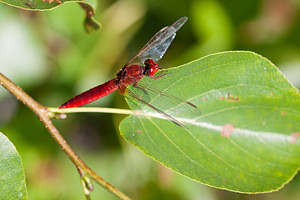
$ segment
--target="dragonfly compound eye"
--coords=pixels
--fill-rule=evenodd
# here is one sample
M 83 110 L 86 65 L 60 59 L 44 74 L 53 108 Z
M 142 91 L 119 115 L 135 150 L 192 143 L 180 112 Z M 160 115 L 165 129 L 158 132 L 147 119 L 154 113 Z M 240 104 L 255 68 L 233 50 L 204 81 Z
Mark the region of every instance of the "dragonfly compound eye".
M 158 64 L 153 64 L 155 65 L 151 65 L 150 68 L 149 75 L 150 77 L 155 75 L 155 74 L 158 70 L 159 69 L 157 65 Z

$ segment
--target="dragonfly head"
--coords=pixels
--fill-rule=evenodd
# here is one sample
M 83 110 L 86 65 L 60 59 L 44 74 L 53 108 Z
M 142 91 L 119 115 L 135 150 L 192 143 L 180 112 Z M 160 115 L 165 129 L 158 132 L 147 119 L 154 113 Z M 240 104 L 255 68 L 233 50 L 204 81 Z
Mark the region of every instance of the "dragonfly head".
M 150 77 L 154 76 L 155 74 L 159 69 L 157 64 L 151 59 L 146 59 L 144 63 L 146 68 L 145 71 L 145 75 L 149 76 Z

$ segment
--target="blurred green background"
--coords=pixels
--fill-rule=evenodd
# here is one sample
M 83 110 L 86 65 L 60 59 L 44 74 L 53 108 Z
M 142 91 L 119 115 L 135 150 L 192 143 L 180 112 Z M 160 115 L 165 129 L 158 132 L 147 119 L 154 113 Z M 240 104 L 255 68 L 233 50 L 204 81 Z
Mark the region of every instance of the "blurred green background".
M 54 10 L 43 12 L 26 11 L 0 4 L 0 71 L 20 86 L 40 103 L 52 107 L 59 106 L 71 97 L 112 78 L 117 71 L 161 28 L 174 22 L 182 16 L 188 16 L 189 20 L 179 31 L 173 43 L 159 64 L 163 68 L 174 67 L 212 53 L 228 50 L 247 50 L 256 52 L 268 58 L 280 68 L 287 77 L 296 87 L 300 88 L 300 0 L 188 0 L 184 1 L 172 0 L 159 1 L 149 0 L 103 0 L 99 0 L 95 18 L 104 25 L 101 30 L 89 35 L 85 33 L 83 25 L 84 13 L 77 3 L 67 3 Z M 228 199 L 282 199 L 291 200 L 300 198 L 300 177 L 296 176 L 291 182 L 278 192 L 256 195 L 239 194 L 212 188 L 183 177 L 160 165 L 124 141 L 119 135 L 118 126 L 124 116 L 107 114 L 69 114 L 66 120 L 53 120 L 55 124 L 72 147 L 88 165 L 112 184 L 134 199 L 203 199 L 207 200 Z M 27 184 L 30 199 L 85 199 L 76 169 L 32 112 L 11 96 L 3 87 L 0 91 L 0 131 L 14 143 L 22 157 L 27 178 Z M 88 106 L 127 108 L 124 98 L 116 92 Z M 92 195 L 92 199 L 116 199 L 113 195 L 97 185 Z

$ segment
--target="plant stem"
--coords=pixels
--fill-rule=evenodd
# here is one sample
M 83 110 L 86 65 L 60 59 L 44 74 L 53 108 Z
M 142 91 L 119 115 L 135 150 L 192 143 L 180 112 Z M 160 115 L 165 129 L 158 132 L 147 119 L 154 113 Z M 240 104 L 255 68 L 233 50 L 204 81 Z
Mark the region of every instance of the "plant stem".
M 79 156 L 73 151 L 53 124 L 50 119 L 48 113 L 48 108 L 42 105 L 37 102 L 21 89 L 21 88 L 11 81 L 0 72 L 0 84 L 4 87 L 11 93 L 19 100 L 32 110 L 37 116 L 47 129 L 51 135 L 58 144 L 76 166 L 81 177 L 85 176 L 84 172 L 91 177 L 94 181 L 100 185 L 105 188 L 116 196 L 121 199 L 127 200 L 131 199 L 118 190 L 116 188 L 106 181 L 95 172 L 86 165 L 83 160 L 81 160 Z

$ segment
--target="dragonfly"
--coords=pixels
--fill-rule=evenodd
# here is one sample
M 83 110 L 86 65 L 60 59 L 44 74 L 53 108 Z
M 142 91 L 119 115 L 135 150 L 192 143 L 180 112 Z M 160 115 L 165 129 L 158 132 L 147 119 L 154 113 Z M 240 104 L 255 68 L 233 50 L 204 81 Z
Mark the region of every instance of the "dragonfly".
M 198 107 L 188 101 L 180 99 L 180 98 L 161 91 L 141 81 L 140 80 L 144 77 L 149 77 L 153 79 L 159 79 L 170 74 L 165 70 L 160 70 L 157 63 L 163 56 L 169 47 L 176 35 L 176 33 L 183 25 L 187 21 L 188 17 L 182 17 L 170 26 L 165 27 L 158 31 L 146 44 L 130 61 L 126 63 L 122 69 L 116 74 L 116 77 L 106 82 L 80 94 L 72 98 L 65 103 L 58 107 L 61 109 L 76 107 L 84 105 L 106 96 L 116 90 L 127 98 L 134 101 L 139 102 L 151 108 L 172 122 L 181 127 L 187 128 L 183 123 L 170 114 L 169 114 L 156 106 L 151 104 L 151 99 L 143 98 L 139 95 L 138 95 L 127 87 L 131 85 L 141 91 L 146 95 L 149 93 L 153 94 L 157 94 L 157 96 L 162 96 L 163 99 L 167 99 L 165 103 L 176 102 L 171 105 L 177 106 L 174 104 L 182 104 L 191 109 L 198 110 Z

